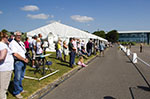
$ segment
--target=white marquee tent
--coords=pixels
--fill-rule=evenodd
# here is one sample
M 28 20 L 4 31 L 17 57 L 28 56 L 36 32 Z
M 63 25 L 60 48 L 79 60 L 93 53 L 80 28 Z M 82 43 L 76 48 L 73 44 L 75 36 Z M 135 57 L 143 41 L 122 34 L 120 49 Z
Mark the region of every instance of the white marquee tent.
M 73 27 L 62 24 L 58 22 L 54 22 L 54 23 L 49 24 L 45 26 L 39 28 L 31 31 L 29 32 L 27 32 L 27 37 L 31 38 L 32 37 L 35 35 L 38 35 L 40 33 L 42 34 L 43 38 L 48 38 L 48 41 L 50 45 L 48 50 L 51 51 L 53 51 L 55 47 L 54 41 L 57 41 L 59 37 L 62 40 L 66 40 L 68 42 L 70 37 L 73 37 L 78 38 L 85 41 L 86 42 L 88 42 L 89 38 L 96 39 L 106 42 L 107 42 L 107 40 L 92 34 L 86 32 Z

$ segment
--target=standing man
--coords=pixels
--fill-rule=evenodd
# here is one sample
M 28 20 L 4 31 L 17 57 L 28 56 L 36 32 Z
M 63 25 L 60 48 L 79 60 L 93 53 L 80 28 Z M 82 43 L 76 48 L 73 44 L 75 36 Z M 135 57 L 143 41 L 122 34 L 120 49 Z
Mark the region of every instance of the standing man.
M 71 68 L 73 68 L 73 66 L 75 58 L 75 54 L 76 50 L 73 45 L 73 38 L 70 38 L 69 45 L 68 43 L 69 48 L 69 52 L 70 58 L 69 63 Z
M 44 42 L 42 38 L 42 34 L 40 32 L 38 35 L 39 40 L 40 38 L 41 44 L 42 50 L 43 48 L 43 46 Z
M 21 41 L 21 32 L 18 31 L 14 33 L 15 35 L 15 39 L 11 41 L 11 43 L 9 45 L 11 49 L 15 60 L 14 65 L 14 88 L 13 93 L 16 97 L 17 98 L 22 98 L 24 97 L 20 94 L 26 91 L 23 90 L 22 81 L 24 77 L 26 67 L 26 63 L 28 63 L 28 60 L 25 55 L 26 51 L 24 43 Z
M 144 44 L 140 43 L 140 53 L 142 53 L 143 45 Z
M 92 50 L 92 39 L 90 39 L 86 46 L 87 48 L 88 56 L 91 56 Z

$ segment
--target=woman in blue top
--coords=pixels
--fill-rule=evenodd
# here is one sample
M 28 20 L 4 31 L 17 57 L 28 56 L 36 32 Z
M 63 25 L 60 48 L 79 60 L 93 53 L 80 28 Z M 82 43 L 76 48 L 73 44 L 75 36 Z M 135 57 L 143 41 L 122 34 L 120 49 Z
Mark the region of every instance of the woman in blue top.
M 104 53 L 105 45 L 101 40 L 99 47 L 100 52 L 100 56 L 103 56 L 104 58 Z

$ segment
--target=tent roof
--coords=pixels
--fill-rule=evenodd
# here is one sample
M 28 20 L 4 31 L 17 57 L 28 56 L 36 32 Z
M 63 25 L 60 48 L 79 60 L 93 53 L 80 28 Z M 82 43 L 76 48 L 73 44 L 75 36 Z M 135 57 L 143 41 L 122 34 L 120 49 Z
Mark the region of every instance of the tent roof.
M 86 38 L 84 39 L 88 38 L 99 39 L 99 40 L 108 41 L 104 39 L 95 35 L 91 34 L 73 27 L 62 24 L 58 22 L 53 22 L 53 23 L 43 26 L 37 29 L 33 30 L 29 32 L 27 32 L 27 36 L 30 37 L 31 37 L 40 33 L 44 36 L 42 37 L 45 38 L 50 32 L 54 35 L 58 35 L 56 36 L 64 38 L 68 37 L 83 38 L 83 39 Z

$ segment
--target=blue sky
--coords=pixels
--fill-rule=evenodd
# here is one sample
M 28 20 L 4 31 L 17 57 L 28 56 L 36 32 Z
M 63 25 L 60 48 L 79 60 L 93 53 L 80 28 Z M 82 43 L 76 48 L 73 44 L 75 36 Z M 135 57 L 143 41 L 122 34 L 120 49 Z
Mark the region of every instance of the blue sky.
M 29 31 L 48 24 L 52 22 L 57 21 L 62 23 L 79 29 L 86 30 L 90 32 L 93 32 L 99 30 L 109 31 L 115 29 L 119 31 L 138 30 L 150 30 L 150 0 L 0 0 L 0 30 L 5 29 L 9 31 L 14 31 L 18 30 L 23 32 L 27 32 Z

